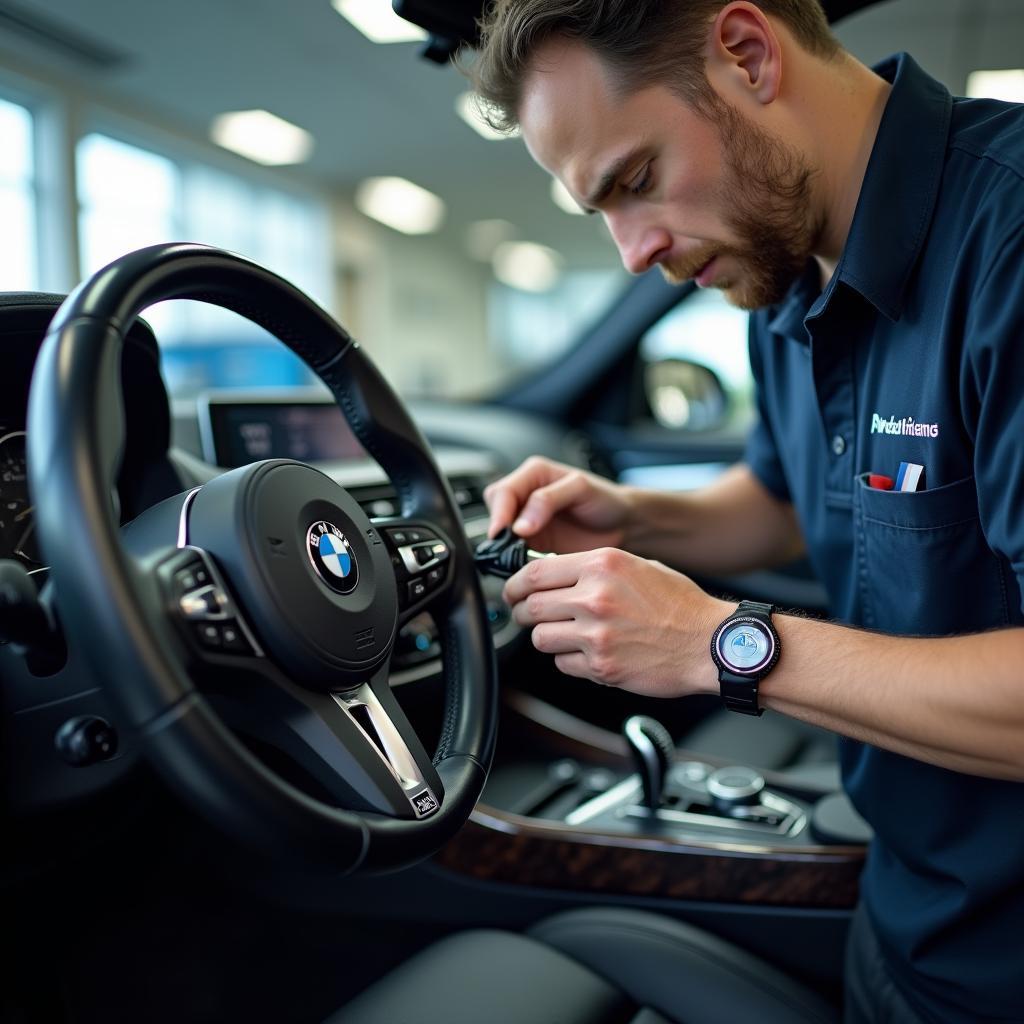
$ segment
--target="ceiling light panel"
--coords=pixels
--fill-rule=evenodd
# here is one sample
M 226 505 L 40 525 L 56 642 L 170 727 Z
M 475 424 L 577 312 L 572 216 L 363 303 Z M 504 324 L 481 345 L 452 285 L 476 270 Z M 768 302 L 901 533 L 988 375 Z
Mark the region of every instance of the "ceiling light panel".
M 332 7 L 366 37 L 375 43 L 386 44 L 426 40 L 428 34 L 419 27 L 401 18 L 393 11 L 389 0 L 332 0 Z
M 295 164 L 305 162 L 313 152 L 315 138 L 306 130 L 280 118 L 264 109 L 225 113 L 215 118 L 211 126 L 211 137 L 215 143 L 259 163 L 269 166 Z
M 550 290 L 557 282 L 560 275 L 561 257 L 554 250 L 535 243 L 523 242 L 507 242 L 498 246 L 493 256 L 493 267 L 496 279 L 511 287 L 530 292 L 544 292 Z
M 444 220 L 446 210 L 444 202 L 436 195 L 405 179 L 394 177 L 368 178 L 359 185 L 355 197 L 355 206 L 365 215 L 400 232 L 411 235 L 427 234 L 436 231 Z
M 972 72 L 967 78 L 967 95 L 976 98 L 991 98 L 1015 102 L 1024 102 L 1024 69 L 1013 69 L 1009 70 L 984 70 Z

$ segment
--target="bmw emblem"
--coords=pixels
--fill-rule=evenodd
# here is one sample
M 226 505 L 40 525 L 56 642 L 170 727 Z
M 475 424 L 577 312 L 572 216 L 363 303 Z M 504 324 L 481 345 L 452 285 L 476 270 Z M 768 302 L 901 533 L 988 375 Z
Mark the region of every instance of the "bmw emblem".
M 307 532 L 307 551 L 314 569 L 325 584 L 337 593 L 344 594 L 350 593 L 357 584 L 358 574 L 355 555 L 349 542 L 337 526 L 326 521 L 317 521 L 310 526 Z

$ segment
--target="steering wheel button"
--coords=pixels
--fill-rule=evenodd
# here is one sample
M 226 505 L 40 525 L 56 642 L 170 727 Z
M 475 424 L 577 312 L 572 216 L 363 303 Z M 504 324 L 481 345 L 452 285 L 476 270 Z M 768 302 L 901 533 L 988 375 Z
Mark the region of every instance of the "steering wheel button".
M 404 530 L 389 530 L 388 535 L 393 543 L 396 545 L 401 546 L 409 543 L 407 532 Z
M 220 632 L 223 650 L 233 653 L 251 653 L 251 647 L 238 626 L 233 622 L 229 621 L 221 625 Z
M 431 552 L 433 557 L 437 559 L 445 559 L 449 556 L 449 551 L 446 545 L 442 542 L 437 542 L 432 547 Z
M 210 585 L 212 582 L 209 572 L 204 566 L 199 566 L 194 569 L 195 586 L 201 587 Z
M 196 589 L 199 585 L 196 578 L 195 570 L 191 569 L 187 569 L 179 572 L 175 575 L 175 580 L 180 591 L 187 592 Z
M 427 592 L 427 585 L 425 580 L 421 578 L 415 578 L 408 583 L 408 598 L 409 602 L 415 602 L 424 596 Z
M 443 568 L 439 567 L 434 567 L 427 572 L 425 579 L 428 589 L 434 589 L 442 584 L 444 580 L 445 574 Z
M 220 628 L 217 624 L 207 623 L 203 623 L 198 626 L 196 630 L 197 637 L 202 645 L 210 649 L 220 649 L 223 645 L 222 637 Z

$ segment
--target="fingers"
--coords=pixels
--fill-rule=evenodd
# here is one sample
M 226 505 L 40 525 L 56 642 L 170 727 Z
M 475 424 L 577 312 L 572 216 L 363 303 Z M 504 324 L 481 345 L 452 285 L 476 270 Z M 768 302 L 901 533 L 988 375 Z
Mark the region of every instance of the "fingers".
M 594 677 L 586 655 L 579 651 L 570 653 L 559 654 L 555 656 L 554 661 L 556 668 L 565 675 L 600 683 L 602 681 Z
M 535 590 L 512 608 L 512 618 L 520 626 L 531 627 L 543 622 L 551 622 L 571 620 L 577 617 L 578 606 L 575 591 L 570 588 L 561 588 L 553 590 Z
M 506 527 L 512 525 L 532 494 L 537 490 L 544 487 L 564 474 L 570 472 L 569 468 L 541 457 L 535 456 L 524 461 L 516 470 L 486 487 L 483 496 L 492 517 L 487 534 L 491 539 Z
M 488 527 L 488 538 L 492 539 L 513 521 L 518 510 L 518 503 L 515 493 L 509 488 L 503 487 L 488 497 L 488 489 L 484 493 L 490 512 L 490 523 Z
M 590 490 L 590 483 L 584 475 L 573 470 L 549 484 L 533 491 L 529 496 L 524 507 L 513 523 L 513 528 L 519 536 L 528 537 L 543 529 L 557 513 L 572 506 L 583 499 Z
M 582 651 L 581 638 L 576 624 L 572 622 L 545 622 L 535 626 L 532 631 L 530 639 L 538 652 L 555 655 Z
M 588 553 L 549 556 L 530 563 L 509 579 L 504 585 L 503 598 L 509 606 L 515 607 L 529 595 L 539 591 L 549 591 L 572 587 L 577 583 L 584 568 Z

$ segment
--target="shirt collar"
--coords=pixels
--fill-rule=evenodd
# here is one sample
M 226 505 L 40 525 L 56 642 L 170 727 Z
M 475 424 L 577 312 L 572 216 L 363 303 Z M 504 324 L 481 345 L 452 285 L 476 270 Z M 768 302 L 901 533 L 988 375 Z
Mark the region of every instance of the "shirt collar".
M 807 342 L 803 320 L 823 313 L 840 281 L 855 290 L 893 322 L 901 315 L 906 285 L 920 254 L 932 220 L 944 167 L 944 155 L 948 142 L 952 105 L 950 93 L 938 82 L 927 75 L 910 56 L 902 52 L 878 64 L 873 70 L 892 84 L 863 181 L 850 231 L 833 280 L 820 296 L 820 269 L 814 260 L 773 313 L 768 328 L 775 333 Z
M 897 320 L 901 314 L 905 288 L 921 252 L 932 219 L 944 169 L 953 101 L 946 88 L 926 74 L 910 56 L 902 52 L 876 66 L 874 71 L 893 85 L 879 126 L 849 234 L 836 274 L 837 278 L 859 292 L 890 320 Z

